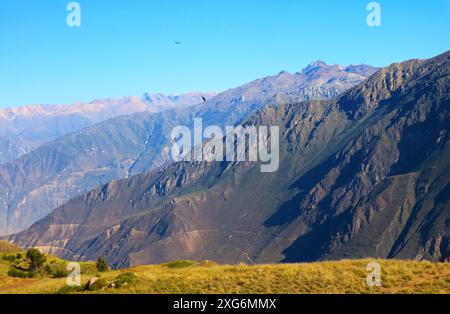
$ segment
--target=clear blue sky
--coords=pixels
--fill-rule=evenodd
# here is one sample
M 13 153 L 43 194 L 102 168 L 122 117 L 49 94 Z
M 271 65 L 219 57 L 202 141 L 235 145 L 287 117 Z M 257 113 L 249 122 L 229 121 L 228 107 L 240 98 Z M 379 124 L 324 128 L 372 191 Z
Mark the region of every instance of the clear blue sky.
M 72 103 L 76 101 L 89 101 L 96 98 L 141 95 L 146 92 L 180 93 L 190 91 L 225 90 L 257 78 L 277 73 L 282 70 L 293 72 L 300 70 L 310 62 L 318 59 L 343 65 L 364 63 L 379 66 L 411 58 L 428 58 L 450 49 L 450 0 L 378 0 L 382 8 L 382 27 L 370 28 L 366 23 L 368 0 L 127 0 L 80 0 L 82 24 L 81 28 L 69 28 L 66 24 L 68 0 L 0 0 L 0 108 L 37 103 Z M 182 45 L 175 45 L 174 41 L 181 41 Z

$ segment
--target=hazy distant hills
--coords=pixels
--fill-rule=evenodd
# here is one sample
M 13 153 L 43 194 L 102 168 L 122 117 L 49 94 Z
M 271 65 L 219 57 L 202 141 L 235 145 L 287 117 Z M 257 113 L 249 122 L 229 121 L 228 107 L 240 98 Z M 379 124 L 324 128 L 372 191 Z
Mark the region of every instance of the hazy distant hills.
M 119 99 L 102 99 L 93 101 L 89 103 L 79 103 L 72 105 L 38 105 L 4 109 L 0 109 L 0 164 L 13 160 L 27 153 L 45 143 L 99 122 L 121 115 L 126 115 L 138 112 L 160 112 L 171 109 L 192 106 L 203 102 L 202 96 L 208 99 L 214 97 L 216 93 L 210 92 L 208 93 L 190 93 L 178 95 L 146 94 L 142 97 L 126 97 Z
M 450 217 L 450 52 L 429 60 L 412 60 L 382 69 L 366 81 L 333 100 L 305 102 L 268 107 L 248 120 L 249 125 L 280 125 L 281 153 L 279 172 L 261 174 L 259 164 L 250 162 L 182 163 L 171 164 L 153 172 L 110 183 L 72 200 L 26 230 L 10 238 L 20 245 L 40 247 L 46 251 L 71 259 L 92 259 L 103 255 L 117 267 L 182 259 L 204 260 L 209 259 L 224 263 L 233 263 L 251 260 L 258 263 L 311 261 L 324 259 L 370 257 L 450 260 Z
M 374 73 L 376 69 L 368 66 L 348 67 L 332 66 L 322 63 L 312 65 L 300 73 L 292 74 L 283 72 L 278 75 L 257 80 L 237 88 L 226 91 L 194 107 L 172 109 L 157 113 L 145 112 L 114 118 L 73 133 L 41 146 L 35 150 L 15 160 L 0 166 L 0 234 L 11 233 L 22 230 L 46 215 L 52 210 L 72 198 L 110 181 L 149 171 L 169 161 L 168 154 L 170 145 L 169 136 L 173 127 L 177 125 L 191 125 L 194 117 L 202 117 L 205 125 L 234 125 L 265 104 L 271 104 L 291 100 L 301 100 L 313 98 L 326 99 L 334 96 L 352 87 Z M 144 96 L 142 100 L 147 104 L 162 101 Z

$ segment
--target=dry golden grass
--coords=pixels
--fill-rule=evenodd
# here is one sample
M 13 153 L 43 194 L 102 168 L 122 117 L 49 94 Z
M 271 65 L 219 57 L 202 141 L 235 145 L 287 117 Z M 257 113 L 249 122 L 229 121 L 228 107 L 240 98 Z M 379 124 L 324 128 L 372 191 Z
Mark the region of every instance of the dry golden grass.
M 365 269 L 372 260 L 343 260 L 345 261 L 310 263 L 306 264 L 246 265 L 218 265 L 214 263 L 205 263 L 179 262 L 160 265 L 139 266 L 124 270 L 101 273 L 102 278 L 110 282 L 114 280 L 119 273 L 132 272 L 138 277 L 134 283 L 122 288 L 108 288 L 92 291 L 73 290 L 65 288 L 65 279 L 51 279 L 47 278 L 31 279 L 20 279 L 8 277 L 6 273 L 8 266 L 4 261 L 0 263 L 0 293 L 112 293 L 153 294 L 203 294 L 220 293 L 243 294 L 255 293 L 260 294 L 278 294 L 282 293 L 293 294 L 322 294 L 335 293 L 339 294 L 404 293 L 431 293 L 450 294 L 450 264 L 444 263 L 386 260 L 376 260 L 381 266 L 381 287 L 369 287 L 365 281 L 369 272 Z M 90 278 L 98 275 L 92 267 L 82 277 L 83 287 Z
M 11 268 L 12 262 L 3 258 L 5 257 L 14 256 L 18 253 L 22 253 L 23 257 L 26 253 L 17 247 L 12 247 L 13 249 L 4 251 L 0 253 L 0 294 L 12 293 L 17 294 L 32 294 L 55 293 L 60 289 L 66 285 L 66 278 L 55 278 L 55 279 L 44 276 L 40 274 L 35 278 L 15 278 L 7 275 L 8 272 Z M 86 281 L 97 273 L 95 263 L 91 262 L 86 262 L 82 263 L 81 262 L 82 280 Z M 48 265 L 55 269 L 65 269 L 68 262 L 57 257 L 49 255 L 47 255 L 45 265 Z
M 7 253 L 7 254 L 12 253 L 16 253 L 21 251 L 21 248 L 14 244 L 9 242 L 0 240 L 0 254 Z

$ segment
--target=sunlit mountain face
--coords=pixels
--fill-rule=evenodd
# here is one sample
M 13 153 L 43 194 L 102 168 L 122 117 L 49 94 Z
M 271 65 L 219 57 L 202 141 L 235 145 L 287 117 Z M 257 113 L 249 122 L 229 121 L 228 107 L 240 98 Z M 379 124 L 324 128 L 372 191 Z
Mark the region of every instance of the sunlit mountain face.
M 213 97 L 218 93 L 212 92 L 206 93 L 190 93 L 178 95 L 145 94 L 141 97 L 126 97 L 118 99 L 101 99 L 86 103 L 79 103 L 71 105 L 34 105 L 4 109 L 0 109 L 0 164 L 14 160 L 30 152 L 43 144 L 51 141 L 94 124 L 119 116 L 142 112 L 150 112 L 155 113 L 176 108 L 182 108 L 192 106 L 203 102 L 203 98 L 208 99 Z

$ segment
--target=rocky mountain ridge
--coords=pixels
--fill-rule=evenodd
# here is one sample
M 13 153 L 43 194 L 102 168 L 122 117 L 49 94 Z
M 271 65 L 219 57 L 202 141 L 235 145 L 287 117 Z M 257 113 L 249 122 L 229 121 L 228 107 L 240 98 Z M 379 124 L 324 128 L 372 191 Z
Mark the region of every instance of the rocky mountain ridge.
M 142 112 L 131 115 L 114 118 L 88 127 L 43 145 L 29 153 L 13 161 L 0 165 L 0 234 L 10 234 L 24 229 L 70 199 L 103 184 L 115 179 L 125 178 L 152 170 L 171 160 L 169 155 L 171 143 L 169 136 L 173 128 L 178 125 L 192 126 L 194 118 L 199 117 L 203 118 L 204 125 L 234 125 L 244 120 L 260 108 L 268 104 L 315 99 L 327 99 L 354 86 L 365 79 L 377 69 L 371 68 L 355 74 L 346 72 L 343 67 L 340 71 L 334 66 L 324 66 L 312 76 L 304 73 L 290 74 L 286 72 L 254 81 L 219 94 L 198 105 L 185 108 L 177 108 L 156 113 Z
M 192 106 L 203 102 L 203 96 L 207 99 L 214 97 L 217 93 L 213 92 L 206 93 L 189 93 L 178 95 L 146 94 L 141 97 L 125 97 L 118 99 L 100 99 L 87 103 L 78 103 L 71 105 L 35 105 L 12 108 L 0 109 L 0 164 L 16 159 L 30 152 L 45 143 L 59 138 L 70 133 L 75 132 L 89 126 L 118 116 L 131 114 L 139 112 L 151 112 L 155 113 L 167 110 Z

